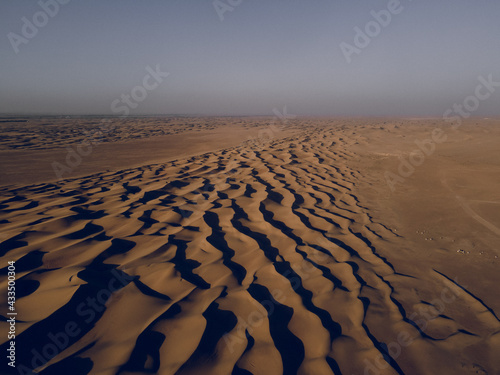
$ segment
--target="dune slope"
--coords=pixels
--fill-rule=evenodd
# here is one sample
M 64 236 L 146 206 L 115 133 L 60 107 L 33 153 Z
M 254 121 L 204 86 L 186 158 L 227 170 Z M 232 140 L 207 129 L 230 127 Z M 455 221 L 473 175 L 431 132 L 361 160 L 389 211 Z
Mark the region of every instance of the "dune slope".
M 343 129 L 324 126 L 311 126 L 296 135 L 260 145 L 244 145 L 188 158 L 53 183 L 0 188 L 1 261 L 16 260 L 18 299 L 17 365 L 44 374 L 291 374 L 494 374 L 499 372 L 500 324 L 498 313 L 453 275 L 431 268 L 401 269 L 391 261 L 390 253 L 409 246 L 399 231 L 374 217 L 358 194 L 358 184 L 366 172 L 352 168 L 353 148 L 358 141 Z M 6 278 L 2 278 L 1 289 L 6 288 Z M 3 343 L 0 348 L 5 353 L 8 343 Z

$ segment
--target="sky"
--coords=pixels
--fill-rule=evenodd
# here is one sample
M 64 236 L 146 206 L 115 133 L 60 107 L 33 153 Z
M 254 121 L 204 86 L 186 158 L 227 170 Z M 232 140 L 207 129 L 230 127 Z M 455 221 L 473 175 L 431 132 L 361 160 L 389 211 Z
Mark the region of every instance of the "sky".
M 473 95 L 481 77 L 500 83 L 500 1 L 494 0 L 157 0 L 140 1 L 136 0 L 13 0 L 0 2 L 0 114 L 60 114 L 137 115 L 160 114 L 209 115 L 273 115 L 273 109 L 286 107 L 289 114 L 308 116 L 441 116 L 447 109 Z M 486 99 L 482 99 L 473 114 L 479 116 L 500 116 L 500 86 Z

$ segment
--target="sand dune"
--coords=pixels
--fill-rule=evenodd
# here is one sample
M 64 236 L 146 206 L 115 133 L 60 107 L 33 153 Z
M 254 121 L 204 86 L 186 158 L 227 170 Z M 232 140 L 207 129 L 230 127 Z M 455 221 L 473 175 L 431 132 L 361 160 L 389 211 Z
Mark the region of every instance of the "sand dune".
M 455 219 L 431 214 L 450 194 L 424 199 L 426 185 L 441 195 L 441 162 L 446 164 L 448 186 L 483 220 L 498 226 L 498 211 L 487 207 L 498 203 L 498 196 L 484 190 L 466 197 L 454 179 L 460 174 L 447 167 L 457 164 L 449 148 L 474 131 L 464 127 L 439 148 L 437 153 L 392 193 L 385 183 L 383 171 L 397 169 L 398 156 L 408 151 L 402 136 L 410 138 L 425 136 L 435 120 L 426 120 L 426 129 L 417 120 L 375 120 L 367 126 L 365 120 L 301 120 L 293 126 L 301 130 L 260 143 L 249 142 L 206 153 L 133 168 L 106 171 L 62 181 L 0 187 L 0 253 L 2 264 L 15 259 L 17 275 L 17 364 L 41 374 L 401 374 L 500 374 L 500 302 L 495 289 L 498 279 L 498 237 L 455 202 L 446 206 L 455 211 Z M 453 237 L 462 224 L 472 232 L 455 239 L 469 241 L 473 252 L 481 237 L 482 260 L 465 260 L 466 254 L 456 253 Z M 465 267 L 488 274 L 489 284 L 484 284 Z M 440 240 L 424 240 L 417 231 L 439 231 L 426 235 Z M 498 128 L 486 135 L 498 144 Z M 4 342 L 0 347 L 3 354 L 9 346 Z M 2 277 L 1 288 L 6 288 L 6 277 Z M 422 229 L 426 222 L 435 227 Z

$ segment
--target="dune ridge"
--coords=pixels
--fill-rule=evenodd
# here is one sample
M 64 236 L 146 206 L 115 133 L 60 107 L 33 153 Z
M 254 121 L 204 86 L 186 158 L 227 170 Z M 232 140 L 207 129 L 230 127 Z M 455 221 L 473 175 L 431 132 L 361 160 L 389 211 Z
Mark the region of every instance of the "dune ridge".
M 55 183 L 0 187 L 1 260 L 16 260 L 19 294 L 18 348 L 18 363 L 41 374 L 73 373 L 82 374 L 410 374 L 499 374 L 500 322 L 497 313 L 456 278 L 434 268 L 403 272 L 390 260 L 390 250 L 406 248 L 405 239 L 398 231 L 375 218 L 357 192 L 364 172 L 352 168 L 360 138 L 349 136 L 348 127 L 310 126 L 298 134 L 259 145 L 248 144 L 164 163 L 97 174 Z M 52 342 L 48 332 L 60 338 L 68 322 L 74 322 L 77 333 L 53 355 L 44 355 Z M 44 361 L 34 359 L 39 352 Z

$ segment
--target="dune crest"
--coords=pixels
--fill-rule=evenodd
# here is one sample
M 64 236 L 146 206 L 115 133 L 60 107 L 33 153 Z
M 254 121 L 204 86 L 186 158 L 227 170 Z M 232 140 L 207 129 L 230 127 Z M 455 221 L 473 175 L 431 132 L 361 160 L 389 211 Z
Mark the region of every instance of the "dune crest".
M 360 186 L 370 173 L 353 167 L 360 164 L 358 150 L 364 138 L 347 126 L 308 126 L 297 134 L 257 145 L 251 143 L 163 163 L 101 173 L 60 182 L 0 188 L 1 260 L 16 260 L 18 282 L 18 349 L 18 363 L 41 374 L 73 373 L 82 374 L 394 374 L 494 374 L 499 368 L 500 326 L 498 312 L 453 274 L 447 274 L 439 267 L 415 268 L 399 266 L 410 244 L 400 230 L 380 220 Z M 7 342 L 0 346 L 5 353 Z

